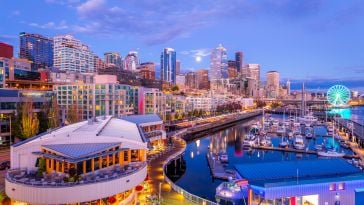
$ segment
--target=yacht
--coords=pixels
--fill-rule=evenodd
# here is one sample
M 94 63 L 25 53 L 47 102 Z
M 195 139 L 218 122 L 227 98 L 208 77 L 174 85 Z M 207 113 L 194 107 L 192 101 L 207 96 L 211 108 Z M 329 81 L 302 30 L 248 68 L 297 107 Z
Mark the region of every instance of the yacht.
M 340 153 L 333 150 L 326 150 L 324 151 L 319 151 L 316 153 L 320 156 L 325 157 L 342 157 L 346 154 L 342 152 Z
M 277 129 L 276 133 L 279 135 L 284 135 L 285 133 L 285 129 L 286 131 L 284 124 L 283 126 L 279 126 Z
M 260 141 L 260 145 L 266 147 L 268 147 L 272 145 L 271 138 L 267 136 L 265 137 Z
M 302 117 L 298 117 L 299 122 L 302 124 L 307 125 L 305 126 L 310 126 L 316 123 L 318 119 L 312 115 L 312 113 L 311 113 L 307 115 L 305 115 Z
M 305 130 L 305 135 L 307 139 L 312 139 L 314 137 L 313 133 L 313 129 L 310 127 L 306 127 Z
M 247 147 L 255 146 L 257 142 L 256 136 L 253 134 L 249 134 L 247 135 L 246 135 L 244 140 L 243 142 L 243 146 L 249 146 Z
M 295 149 L 302 150 L 305 148 L 304 141 L 302 135 L 296 135 L 294 140 L 294 144 L 293 145 Z
M 315 150 L 320 151 L 324 150 L 323 149 L 323 145 L 319 144 L 316 144 L 315 146 Z

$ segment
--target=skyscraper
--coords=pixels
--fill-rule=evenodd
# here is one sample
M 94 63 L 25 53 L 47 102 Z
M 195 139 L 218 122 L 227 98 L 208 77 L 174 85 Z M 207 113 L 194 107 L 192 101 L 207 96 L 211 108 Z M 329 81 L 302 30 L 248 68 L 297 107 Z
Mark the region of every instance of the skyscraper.
M 122 59 L 121 55 L 117 52 L 106 52 L 108 53 L 104 53 L 105 61 L 106 64 L 112 64 L 116 66 L 120 69 L 122 69 Z
M 175 84 L 176 82 L 176 52 L 171 48 L 165 48 L 161 54 L 161 79 L 162 81 L 169 82 Z
M 198 74 L 195 72 L 188 72 L 187 74 L 186 72 L 185 83 L 186 87 L 190 89 L 198 89 Z
M 182 74 L 181 73 L 181 69 L 180 71 L 181 67 L 181 62 L 182 61 L 178 60 L 176 62 L 176 75 Z
M 241 72 L 241 71 L 243 67 L 243 52 L 239 51 L 235 53 L 235 57 L 236 67 L 238 73 Z
M 126 57 L 125 56 L 124 63 L 124 70 L 132 71 L 136 71 L 136 70 L 140 63 L 139 62 L 138 53 L 135 51 L 130 51 Z
M 277 98 L 279 95 L 279 73 L 276 71 L 268 71 L 266 75 L 267 79 L 267 88 L 266 86 L 267 97 L 273 98 Z
M 198 85 L 198 89 L 207 90 L 210 88 L 210 85 L 208 77 L 208 70 L 206 69 L 201 69 L 197 71 L 196 70 L 197 75 Z
M 251 78 L 255 80 L 259 83 L 260 79 L 260 65 L 258 64 L 247 64 L 245 70 L 246 68 L 246 77 L 247 77 Z
M 55 67 L 62 71 L 68 71 L 84 73 L 85 72 L 95 72 L 94 55 L 87 45 L 83 43 L 79 40 L 70 35 L 62 35 L 54 37 L 54 67 Z
M 2 42 L 0 42 L 0 57 L 8 58 L 9 59 L 13 58 L 13 46 Z
M 228 62 L 228 78 L 236 78 L 237 76 L 237 74 L 236 61 L 230 60 Z
M 23 32 L 19 34 L 20 40 L 20 53 L 19 57 L 22 58 L 32 61 L 32 70 L 37 70 L 41 68 L 49 68 L 53 66 L 53 56 L 54 58 L 53 49 L 53 40 L 50 38 L 48 38 L 38 34 L 32 34 Z
M 210 80 L 217 80 L 224 79 L 228 78 L 227 65 L 227 56 L 226 49 L 220 44 L 217 48 L 213 49 L 211 55 L 210 67 L 211 71 L 210 74 Z

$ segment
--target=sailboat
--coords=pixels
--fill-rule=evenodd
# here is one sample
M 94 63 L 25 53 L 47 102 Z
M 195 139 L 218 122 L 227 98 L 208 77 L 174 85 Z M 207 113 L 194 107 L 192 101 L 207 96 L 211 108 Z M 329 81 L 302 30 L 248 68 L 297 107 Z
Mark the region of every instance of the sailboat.
M 319 151 L 316 153 L 320 156 L 325 157 L 342 157 L 346 154 L 342 152 L 340 153 L 334 150 L 335 148 L 335 139 L 334 137 L 335 133 L 335 129 L 333 126 L 333 132 L 334 132 L 332 136 L 333 148 L 333 150 L 329 150 Z M 333 125 L 334 127 L 334 124 Z
M 288 142 L 283 140 L 284 137 L 286 133 L 286 128 L 283 124 L 283 130 L 282 139 L 280 143 L 279 144 L 280 147 L 288 147 L 289 145 L 289 143 Z M 285 114 L 283 117 L 285 118 Z

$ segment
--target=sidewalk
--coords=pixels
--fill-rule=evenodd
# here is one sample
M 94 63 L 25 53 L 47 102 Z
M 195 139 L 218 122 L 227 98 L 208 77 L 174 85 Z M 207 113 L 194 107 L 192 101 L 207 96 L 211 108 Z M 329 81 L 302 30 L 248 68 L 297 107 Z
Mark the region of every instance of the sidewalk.
M 158 196 L 159 188 L 159 184 L 162 183 L 161 188 L 162 204 L 169 205 L 191 205 L 195 204 L 186 199 L 180 194 L 176 192 L 171 189 L 170 185 L 165 182 L 163 174 L 163 165 L 166 161 L 168 157 L 175 153 L 183 150 L 186 146 L 181 142 L 177 140 L 173 140 L 174 148 L 164 153 L 157 158 L 151 161 L 148 166 L 148 179 L 149 189 L 139 194 L 138 198 L 141 205 L 153 204 L 146 201 L 146 196 L 151 195 Z
M 364 149 L 360 148 L 359 147 L 357 143 L 353 142 L 350 141 L 349 140 L 345 132 L 341 132 L 340 130 L 339 134 L 342 138 L 343 139 L 349 142 L 351 150 L 357 155 L 361 158 L 360 159 L 359 164 L 362 166 L 364 166 Z

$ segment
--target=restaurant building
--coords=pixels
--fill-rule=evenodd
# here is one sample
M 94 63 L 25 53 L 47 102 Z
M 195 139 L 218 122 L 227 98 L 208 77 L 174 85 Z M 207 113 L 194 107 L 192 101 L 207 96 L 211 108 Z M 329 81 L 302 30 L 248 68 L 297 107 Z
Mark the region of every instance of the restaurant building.
M 146 161 L 147 141 L 136 124 L 122 119 L 110 117 L 100 117 L 90 120 L 77 123 L 35 136 L 11 146 L 11 167 L 6 174 L 5 187 L 6 193 L 11 199 L 13 204 L 115 204 L 123 204 L 136 203 L 138 187 L 147 176 L 147 165 Z

